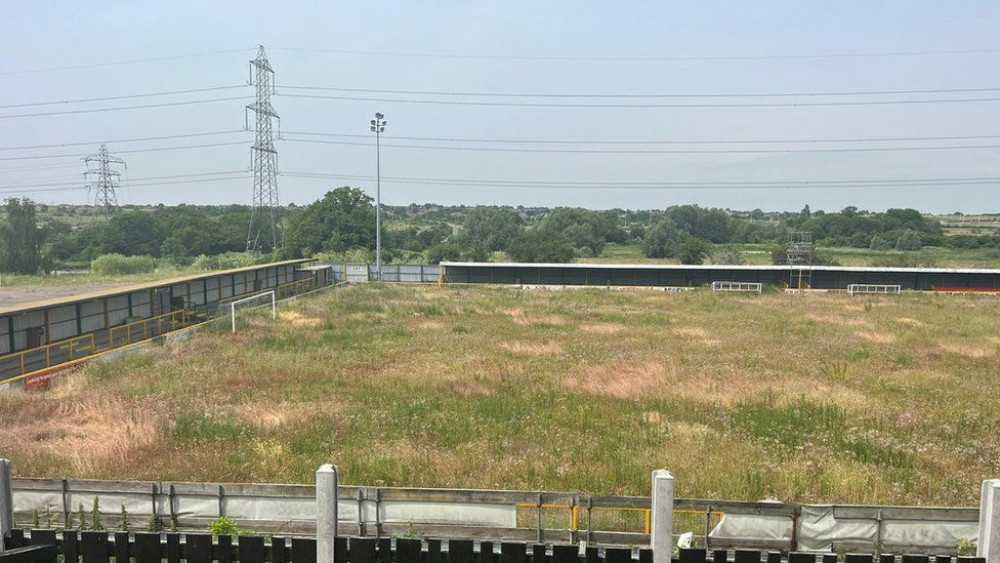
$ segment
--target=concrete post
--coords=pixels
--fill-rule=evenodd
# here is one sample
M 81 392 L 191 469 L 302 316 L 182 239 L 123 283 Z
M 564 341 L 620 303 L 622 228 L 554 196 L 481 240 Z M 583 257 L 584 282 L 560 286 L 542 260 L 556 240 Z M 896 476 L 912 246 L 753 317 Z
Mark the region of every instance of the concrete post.
M 983 480 L 981 492 L 980 514 L 978 534 L 977 556 L 985 558 L 987 563 L 1000 563 L 1000 479 Z
M 339 475 L 337 467 L 331 464 L 324 464 L 316 472 L 316 517 L 317 529 L 316 533 L 317 549 L 317 563 L 334 563 L 335 539 L 337 535 L 338 513 L 338 497 Z
M 0 459 L 0 553 L 4 553 L 4 541 L 13 527 L 13 509 L 12 486 L 12 471 L 11 462 L 6 459 Z
M 652 472 L 652 500 L 651 535 L 650 542 L 653 553 L 653 563 L 671 563 L 673 551 L 672 528 L 674 501 L 674 478 L 667 470 L 662 469 Z

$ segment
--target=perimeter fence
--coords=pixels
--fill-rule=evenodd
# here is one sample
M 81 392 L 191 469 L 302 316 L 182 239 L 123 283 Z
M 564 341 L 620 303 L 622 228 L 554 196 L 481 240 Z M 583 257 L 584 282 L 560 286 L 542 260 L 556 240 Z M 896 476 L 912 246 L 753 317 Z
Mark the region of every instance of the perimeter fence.
M 562 492 L 402 488 L 339 486 L 337 504 L 339 533 L 361 537 L 420 536 L 444 538 L 621 546 L 650 545 L 651 498 L 642 496 L 612 496 Z M 803 505 L 773 502 L 749 502 L 675 498 L 673 535 L 689 533 L 695 546 L 713 549 L 748 548 L 790 552 L 799 550 L 892 553 L 956 554 L 962 542 L 972 545 L 978 533 L 979 509 L 838 505 Z M 153 520 L 163 529 L 204 530 L 222 517 L 235 519 L 242 528 L 262 533 L 307 536 L 316 534 L 316 487 L 312 485 L 140 482 L 122 482 L 57 479 L 12 479 L 15 523 L 24 527 L 73 528 L 96 515 L 106 528 L 118 528 L 124 518 L 134 530 L 146 529 Z

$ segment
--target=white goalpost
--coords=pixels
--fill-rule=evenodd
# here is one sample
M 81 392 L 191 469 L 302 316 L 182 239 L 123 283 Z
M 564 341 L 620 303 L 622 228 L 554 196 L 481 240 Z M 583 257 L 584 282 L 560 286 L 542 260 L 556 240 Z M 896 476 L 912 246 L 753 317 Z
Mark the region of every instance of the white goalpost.
M 232 333 L 236 333 L 236 313 L 237 305 L 245 303 L 257 302 L 264 301 L 260 304 L 253 304 L 246 307 L 249 311 L 267 306 L 267 301 L 270 300 L 271 313 L 272 319 L 276 319 L 276 292 L 272 290 L 237 300 L 230 303 L 231 315 L 231 321 Z

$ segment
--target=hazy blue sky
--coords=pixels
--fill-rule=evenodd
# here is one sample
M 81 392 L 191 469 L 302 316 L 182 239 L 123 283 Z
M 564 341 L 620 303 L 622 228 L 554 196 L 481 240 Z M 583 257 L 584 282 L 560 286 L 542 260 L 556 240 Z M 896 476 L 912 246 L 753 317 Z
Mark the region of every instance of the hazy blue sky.
M 246 171 L 252 134 L 244 131 L 244 100 L 105 112 L 11 118 L 6 116 L 250 96 L 250 87 L 169 96 L 23 107 L 12 105 L 245 84 L 257 44 L 265 45 L 279 89 L 274 101 L 286 139 L 277 142 L 282 172 L 373 177 L 376 160 L 367 122 L 377 110 L 389 120 L 382 151 L 383 177 L 614 184 L 617 189 L 552 188 L 543 186 L 435 185 L 384 179 L 383 202 L 394 204 L 417 202 L 642 208 L 688 203 L 743 209 L 841 208 L 849 204 L 871 209 L 908 206 L 927 211 L 1000 211 L 1000 184 L 915 187 L 822 185 L 830 181 L 1000 177 L 999 148 L 866 152 L 668 153 L 530 152 L 568 150 L 691 151 L 1000 146 L 1000 91 L 835 96 L 692 98 L 485 97 L 290 90 L 289 86 L 457 92 L 555 94 L 756 94 L 1000 88 L 1000 1 L 870 1 L 586 2 L 582 1 L 402 2 L 0 1 L 0 148 L 94 142 L 90 145 L 0 151 L 0 191 L 6 197 L 19 191 L 40 201 L 83 203 L 87 192 L 68 183 L 81 182 L 83 165 L 76 154 L 90 152 L 103 140 L 129 164 L 120 200 L 133 203 L 248 203 L 251 197 L 248 177 L 192 184 L 187 175 Z M 334 186 L 350 184 L 374 193 L 374 180 L 313 179 L 288 175 L 278 178 L 282 202 L 309 203 Z M 777 107 L 550 107 L 569 104 L 755 104 L 947 99 L 990 98 L 979 102 Z M 797 182 L 788 189 L 621 189 L 630 183 L 788 182 Z M 996 138 L 831 143 L 651 144 L 666 141 L 748 141 L 951 137 L 992 136 Z M 635 141 L 641 144 L 512 144 L 473 142 L 473 140 Z M 111 142 L 115 140 L 223 132 L 232 133 L 139 142 Z M 383 101 L 293 98 L 294 94 L 387 99 Z M 226 143 L 215 147 L 128 153 L 132 150 Z M 398 100 L 474 101 L 485 105 L 406 103 Z M 307 137 L 290 132 L 360 135 L 364 137 Z M 121 65 L 89 66 L 162 57 L 169 60 Z M 506 148 L 522 152 L 432 149 L 427 146 L 467 149 Z M 363 146 L 294 142 L 309 139 L 363 144 Z M 459 139 L 454 141 L 399 140 L 399 136 Z M 542 103 L 549 107 L 487 105 L 496 103 Z M 63 158 L 29 159 L 23 157 L 63 154 Z

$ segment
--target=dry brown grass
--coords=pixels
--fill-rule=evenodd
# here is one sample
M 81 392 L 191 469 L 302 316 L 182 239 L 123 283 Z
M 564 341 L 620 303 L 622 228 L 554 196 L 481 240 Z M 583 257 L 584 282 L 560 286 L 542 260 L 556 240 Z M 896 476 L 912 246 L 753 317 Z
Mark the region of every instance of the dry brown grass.
M 996 393 L 1000 380 L 996 366 L 1000 305 L 995 297 L 911 295 L 861 301 L 844 296 L 767 294 L 749 299 L 698 293 L 582 291 L 522 292 L 490 288 L 374 285 L 295 302 L 276 323 L 263 316 L 237 335 L 216 330 L 130 358 L 90 366 L 82 373 L 62 378 L 48 393 L 0 393 L 0 452 L 13 458 L 20 476 L 283 482 L 308 482 L 319 464 L 335 460 L 351 484 L 575 490 L 612 494 L 647 494 L 649 468 L 669 467 L 678 478 L 679 494 L 692 497 L 901 504 L 961 504 L 975 502 L 980 479 L 1000 475 Z
M 561 326 L 566 324 L 566 320 L 560 316 L 550 315 L 529 315 L 522 309 L 518 308 L 507 311 L 516 325 L 521 326 L 546 325 Z
M 806 314 L 806 318 L 822 324 L 831 324 L 839 326 L 852 327 L 863 326 L 870 323 L 865 319 L 857 317 L 846 317 L 839 315 Z
M 118 397 L 95 397 L 87 398 L 76 395 L 71 399 L 23 402 L 20 409 L 4 425 L 4 448 L 15 450 L 31 449 L 40 454 L 52 456 L 66 455 L 74 471 L 84 474 L 104 470 L 111 464 L 124 464 L 130 462 L 144 450 L 157 444 L 163 422 L 162 408 L 153 401 L 136 404 Z M 65 385 L 61 385 L 55 395 L 65 397 L 71 394 L 68 390 L 79 385 L 69 378 Z
M 650 362 L 638 364 L 620 364 L 592 367 L 584 370 L 582 377 L 567 379 L 566 385 L 570 390 L 580 389 L 589 393 L 621 399 L 633 399 L 645 396 L 662 396 L 663 392 L 667 390 L 670 382 L 666 368 L 662 364 Z
M 624 325 L 616 323 L 604 323 L 600 324 L 585 324 L 580 326 L 580 330 L 583 332 L 593 334 L 606 335 L 617 334 L 625 331 L 627 329 Z
M 671 330 L 675 335 L 683 337 L 688 342 L 692 342 L 706 346 L 714 347 L 721 344 L 720 340 L 713 338 L 708 330 L 699 327 L 677 328 Z
M 563 353 L 563 349 L 559 344 L 551 342 L 538 343 L 519 341 L 515 342 L 507 342 L 500 344 L 501 348 L 513 353 L 534 356 L 548 356 Z
M 997 346 L 986 346 L 980 343 L 954 342 L 945 342 L 939 344 L 940 349 L 948 353 L 978 359 L 992 357 L 997 355 Z
M 880 333 L 856 331 L 854 335 L 860 339 L 869 342 L 877 344 L 890 344 L 896 342 L 897 338 L 895 335 L 887 333 Z

